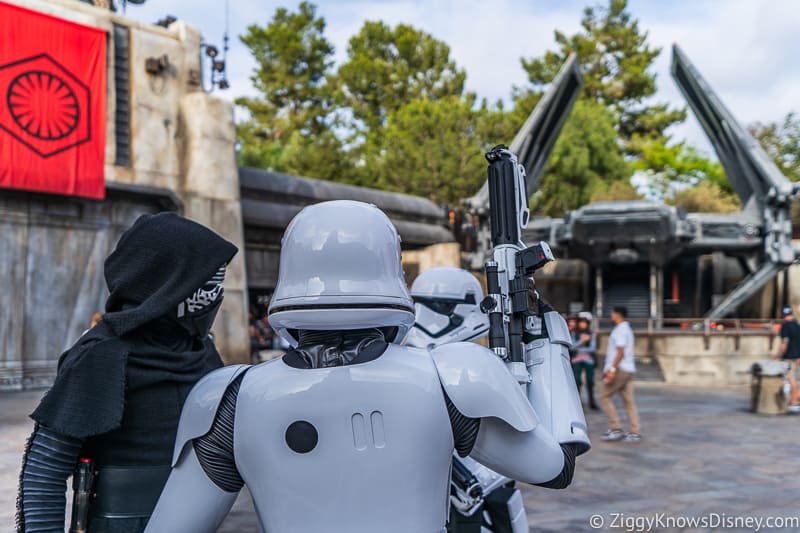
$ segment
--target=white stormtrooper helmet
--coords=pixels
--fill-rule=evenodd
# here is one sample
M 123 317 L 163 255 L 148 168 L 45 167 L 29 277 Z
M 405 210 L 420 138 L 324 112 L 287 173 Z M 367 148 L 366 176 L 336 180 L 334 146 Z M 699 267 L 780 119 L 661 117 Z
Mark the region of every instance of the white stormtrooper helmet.
M 418 276 L 412 285 L 411 294 L 415 304 L 416 314 L 416 322 L 406 338 L 405 344 L 418 347 L 436 346 L 452 342 L 475 340 L 487 334 L 489 329 L 489 317 L 480 310 L 479 305 L 484 296 L 482 287 L 476 278 L 466 270 L 449 267 L 437 267 L 427 270 Z
M 340 330 L 389 327 L 392 334 L 386 338 L 391 342 L 400 343 L 414 322 L 413 304 L 407 290 L 401 265 L 400 237 L 389 218 L 374 205 L 353 201 L 326 201 L 306 207 L 292 219 L 283 236 L 277 286 L 269 307 L 269 321 L 273 329 L 293 346 L 297 345 L 297 330 Z

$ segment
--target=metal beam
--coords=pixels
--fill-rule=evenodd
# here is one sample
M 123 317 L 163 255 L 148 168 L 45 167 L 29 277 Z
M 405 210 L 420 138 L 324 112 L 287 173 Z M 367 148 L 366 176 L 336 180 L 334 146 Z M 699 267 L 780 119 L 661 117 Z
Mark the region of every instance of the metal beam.
M 725 318 L 735 312 L 739 306 L 759 290 L 783 268 L 773 262 L 764 262 L 758 270 L 747 276 L 729 293 L 725 297 L 717 306 L 713 308 L 706 314 L 706 318 L 715 319 Z
M 673 49 L 671 71 L 673 78 L 689 104 L 713 146 L 731 182 L 745 209 L 763 206 L 771 189 L 785 195 L 792 195 L 793 184 L 778 168 L 753 137 L 739 123 L 721 101 L 678 45 L 674 44 Z

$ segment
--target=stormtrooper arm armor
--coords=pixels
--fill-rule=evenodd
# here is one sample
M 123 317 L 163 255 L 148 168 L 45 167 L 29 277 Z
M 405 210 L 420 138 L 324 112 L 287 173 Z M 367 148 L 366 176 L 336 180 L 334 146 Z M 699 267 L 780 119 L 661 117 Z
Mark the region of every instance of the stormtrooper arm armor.
M 190 531 L 198 533 L 211 533 L 216 531 L 235 501 L 243 482 L 235 465 L 233 453 L 233 431 L 236 401 L 240 384 L 248 367 L 244 365 L 224 367 L 209 374 L 195 386 L 187 399 L 179 424 L 171 473 L 146 528 L 145 533 L 169 533 L 179 531 Z
M 585 453 L 591 446 L 588 436 L 586 423 L 580 398 L 570 363 L 569 349 L 572 345 L 571 338 L 566 322 L 560 314 L 551 310 L 548 306 L 543 314 L 543 337 L 528 344 L 525 350 L 526 365 L 531 379 L 526 391 L 529 401 L 541 418 L 541 422 L 560 444 L 571 444 L 577 455 Z
M 583 445 L 583 437 L 563 433 L 561 424 L 555 426 L 551 423 L 553 416 L 551 407 L 526 394 L 497 357 L 484 347 L 469 343 L 452 343 L 431 349 L 445 393 L 456 409 L 466 417 L 480 419 L 480 426 L 470 454 L 476 460 L 505 476 L 522 481 L 551 488 L 564 488 L 571 482 L 576 455 L 588 448 L 588 438 Z M 567 393 L 576 392 L 573 378 L 572 389 L 567 389 Z M 580 421 L 584 417 L 580 411 Z

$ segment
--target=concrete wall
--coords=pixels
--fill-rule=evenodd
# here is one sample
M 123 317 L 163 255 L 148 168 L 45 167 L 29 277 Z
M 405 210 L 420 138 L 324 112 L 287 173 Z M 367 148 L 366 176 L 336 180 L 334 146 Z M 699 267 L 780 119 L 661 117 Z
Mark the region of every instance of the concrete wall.
M 108 185 L 121 184 L 145 190 L 153 187 L 173 191 L 183 206 L 183 215 L 210 227 L 238 246 L 240 252 L 229 267 L 224 304 L 214 328 L 220 353 L 227 362 L 245 362 L 250 357 L 246 323 L 247 299 L 242 222 L 239 195 L 239 183 L 234 150 L 235 134 L 232 104 L 204 93 L 200 84 L 201 66 L 201 36 L 197 29 L 179 20 L 166 28 L 138 23 L 105 9 L 70 0 L 6 0 L 24 7 L 83 24 L 101 28 L 109 32 L 107 67 L 106 155 L 105 176 Z M 86 225 L 84 239 L 70 239 L 78 253 L 61 257 L 58 251 L 63 235 L 51 224 L 41 223 L 33 218 L 17 224 L 31 234 L 43 234 L 37 242 L 15 236 L 8 245 L 12 256 L 36 255 L 45 261 L 39 267 L 57 300 L 68 287 L 79 286 L 95 311 L 106 296 L 102 275 L 102 259 L 114 245 L 123 226 L 115 226 L 115 232 Z M 116 166 L 114 47 L 113 24 L 125 25 L 130 31 L 129 48 L 130 166 Z M 53 335 L 55 344 L 47 341 L 29 349 L 0 344 L 0 371 L 26 360 L 39 360 L 44 367 L 53 368 L 60 352 L 55 345 L 64 341 L 63 331 L 45 328 L 39 331 L 42 337 Z M 12 336 L 19 334 L 26 320 L 10 317 L 6 308 L 0 321 L 0 331 Z M 159 56 L 168 56 L 169 66 L 163 74 L 153 75 L 145 71 L 145 59 Z M 0 281 L 3 287 L 14 284 L 14 271 L 6 271 Z M 53 197 L 51 204 L 70 204 L 70 199 Z M 87 245 L 93 252 L 87 256 L 80 253 Z M 80 274 L 71 269 L 79 263 L 83 268 Z M 73 319 L 83 324 L 87 317 L 77 316 Z M 70 267 L 58 268 L 61 262 L 68 262 Z M 0 210 L 0 224 L 7 221 Z M 5 213 L 25 207 L 21 204 Z
M 151 200 L 113 192 L 104 202 L 6 191 L 0 198 L 0 323 L 0 390 L 7 390 L 47 386 L 54 378 L 58 356 L 73 344 L 87 327 L 93 314 L 103 309 L 106 294 L 102 263 L 120 236 L 140 215 L 159 211 L 161 207 Z
M 636 347 L 637 363 L 641 369 L 646 369 L 650 365 L 657 365 L 665 382 L 678 385 L 691 386 L 714 387 L 736 385 L 747 385 L 750 381 L 750 369 L 753 363 L 771 358 L 778 350 L 780 339 L 771 332 L 746 332 L 739 336 L 733 333 L 712 333 L 706 338 L 702 333 L 690 332 L 670 332 L 662 331 L 654 333 L 650 336 L 645 332 L 636 332 Z M 607 332 L 599 334 L 598 343 L 598 354 L 601 367 L 606 352 Z
M 460 245 L 457 243 L 441 243 L 428 246 L 418 250 L 408 251 L 403 251 L 402 256 L 402 262 L 407 284 L 410 287 L 416 277 L 423 272 L 434 267 L 443 266 L 461 268 L 461 260 Z

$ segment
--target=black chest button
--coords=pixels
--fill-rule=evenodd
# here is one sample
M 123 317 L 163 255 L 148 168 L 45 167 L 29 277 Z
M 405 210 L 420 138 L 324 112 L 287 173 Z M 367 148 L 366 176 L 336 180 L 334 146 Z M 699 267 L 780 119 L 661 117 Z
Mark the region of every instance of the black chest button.
M 285 440 L 289 448 L 297 453 L 307 453 L 314 449 L 318 442 L 318 433 L 315 427 L 310 423 L 306 421 L 295 421 L 287 427 L 285 434 Z

